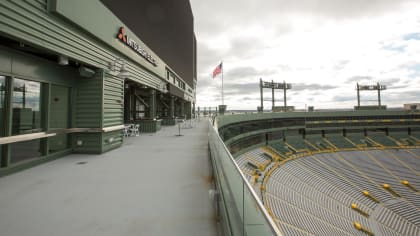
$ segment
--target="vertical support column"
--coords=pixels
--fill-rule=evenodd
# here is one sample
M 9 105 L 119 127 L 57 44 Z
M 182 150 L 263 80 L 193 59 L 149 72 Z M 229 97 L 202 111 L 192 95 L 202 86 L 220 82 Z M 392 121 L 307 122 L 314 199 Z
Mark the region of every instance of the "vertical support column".
M 191 104 L 193 104 L 189 101 L 188 101 L 184 104 L 186 115 L 186 119 L 191 119 L 192 113 L 191 108 L 192 108 Z
M 150 99 L 149 110 L 150 108 L 149 113 L 149 117 L 150 119 L 154 119 L 156 116 L 156 91 L 153 89 L 151 89 L 150 92 Z
M 285 81 L 283 81 L 284 96 L 284 110 L 285 112 L 287 107 L 286 92 L 287 89 Z
M 130 103 L 129 105 L 130 109 L 129 114 L 130 120 L 133 120 L 133 122 L 136 118 L 136 98 L 135 96 L 136 90 L 134 86 L 132 87 L 131 88 L 130 98 Z
M 180 102 L 180 106 L 181 110 L 180 108 L 181 118 L 182 116 L 185 120 L 186 117 L 185 110 L 185 101 L 181 100 Z
M 41 111 L 41 126 L 44 132 L 49 130 L 50 116 L 49 118 L 50 110 L 50 104 L 51 98 L 50 100 L 51 94 L 51 85 L 49 84 L 44 83 L 42 84 L 41 85 L 41 94 L 42 98 Z M 48 138 L 41 139 L 41 151 L 42 155 L 48 155 L 49 146 L 48 145 L 48 140 Z
M 170 97 L 170 98 L 169 116 L 172 118 L 175 118 L 175 98 L 172 94 Z
M 260 77 L 260 101 L 261 105 L 260 103 L 261 111 L 262 113 L 263 111 L 263 89 L 262 84 L 262 80 Z
M 381 109 L 381 103 L 380 90 L 381 90 L 379 82 L 377 83 L 378 95 L 378 108 Z
M 356 86 L 357 92 L 357 106 L 360 107 L 360 94 L 359 85 L 358 82 Z
M 271 84 L 272 90 L 272 111 L 274 111 L 275 104 L 274 89 L 274 83 L 273 79 Z
M 129 93 L 130 95 L 129 88 L 129 84 L 125 82 L 127 82 L 126 80 L 124 83 L 124 116 L 124 122 L 128 122 L 130 119 L 130 98 Z
M 5 114 L 4 121 L 4 137 L 11 136 L 12 132 L 12 117 L 13 109 L 12 107 L 13 103 L 12 99 L 13 89 L 13 78 L 11 77 L 6 77 L 6 94 L 4 104 L 4 110 Z M 1 164 L 0 162 L 1 167 L 5 167 L 9 166 L 10 160 L 10 144 L 7 144 L 2 146 Z

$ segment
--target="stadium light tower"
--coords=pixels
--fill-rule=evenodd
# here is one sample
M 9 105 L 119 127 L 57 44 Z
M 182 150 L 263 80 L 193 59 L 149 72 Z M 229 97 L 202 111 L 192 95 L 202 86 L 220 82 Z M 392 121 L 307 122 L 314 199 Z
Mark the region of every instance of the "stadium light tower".
M 275 109 L 275 108 L 274 89 L 283 89 L 284 95 L 284 100 L 283 98 L 284 104 L 284 111 L 286 111 L 288 110 L 287 103 L 286 90 L 291 89 L 292 87 L 292 85 L 283 81 L 283 83 L 276 83 L 272 81 L 270 82 L 262 81 L 261 77 L 260 80 L 260 96 L 261 104 L 259 108 L 257 109 L 262 112 L 263 112 L 263 88 L 268 88 L 272 90 L 272 111 L 276 110 Z
M 381 90 L 387 90 L 386 85 L 381 85 L 378 83 L 375 85 L 359 85 L 359 83 L 358 82 L 356 86 L 357 94 L 357 109 L 359 109 L 361 108 L 360 103 L 360 91 L 372 91 L 377 90 L 378 96 L 378 109 L 382 109 L 381 100 Z

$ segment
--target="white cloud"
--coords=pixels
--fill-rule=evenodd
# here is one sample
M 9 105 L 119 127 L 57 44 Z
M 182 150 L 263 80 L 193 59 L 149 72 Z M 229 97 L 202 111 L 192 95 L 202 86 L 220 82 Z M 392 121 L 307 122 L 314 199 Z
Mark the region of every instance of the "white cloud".
M 224 60 L 225 102 L 230 109 L 255 109 L 259 104 L 259 94 L 258 81 L 260 77 L 278 82 L 286 81 L 293 84 L 316 84 L 332 87 L 321 92 L 302 89 L 288 92 L 290 104 L 302 109 L 306 104 L 321 108 L 351 107 L 356 104 L 355 82 L 389 84 L 389 90 L 383 91 L 383 101 L 389 106 L 400 106 L 404 103 L 420 101 L 420 95 L 416 95 L 413 91 L 420 91 L 420 39 L 417 35 L 420 31 L 420 3 L 416 1 L 393 1 L 389 0 L 375 1 L 354 0 L 356 1 L 333 0 L 313 1 L 308 0 L 294 1 L 273 0 L 257 1 L 250 0 L 210 1 L 191 0 L 196 24 L 195 29 L 197 35 L 199 64 L 198 70 L 197 106 L 215 106 L 220 104 L 221 78 L 212 80 L 210 74 L 220 60 Z M 276 97 L 282 98 L 281 90 L 277 92 Z M 266 101 L 265 107 L 271 107 L 271 103 Z M 361 80 L 349 80 L 349 78 L 360 78 Z M 268 95 L 272 91 L 266 90 L 264 94 Z

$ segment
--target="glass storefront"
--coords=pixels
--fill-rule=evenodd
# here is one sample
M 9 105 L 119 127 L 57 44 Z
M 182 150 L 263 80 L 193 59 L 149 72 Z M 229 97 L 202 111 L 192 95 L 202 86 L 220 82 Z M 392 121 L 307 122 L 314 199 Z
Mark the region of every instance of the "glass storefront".
M 46 112 L 42 102 L 46 95 L 44 91 L 50 91 L 49 112 L 49 129 L 54 130 L 60 130 L 70 128 L 70 108 L 71 88 L 66 86 L 50 85 L 50 89 L 46 90 L 47 85 L 40 82 L 32 81 L 19 78 L 13 78 L 0 75 L 0 137 L 32 134 L 45 131 L 42 122 L 42 114 Z M 68 149 L 70 145 L 69 134 L 62 133 L 50 138 L 29 140 L 2 145 L 0 145 L 0 167 L 6 167 L 35 159 L 45 155 Z M 10 126 L 11 133 L 7 132 L 6 127 L 5 119 L 9 114 L 12 118 Z M 12 90 L 11 95 L 7 93 L 10 82 L 12 86 Z M 6 106 L 7 102 L 11 102 L 11 109 Z
M 42 131 L 41 122 L 41 83 L 37 82 L 14 78 L 13 81 L 12 108 L 12 135 L 17 135 L 34 133 Z M 41 143 L 39 139 L 33 140 L 23 142 L 19 142 L 10 144 L 10 164 L 14 164 L 41 156 Z
M 6 80 L 5 76 L 1 76 L 0 74 L 0 137 L 3 137 L 4 135 L 4 112 L 6 92 Z M 3 150 L 2 146 L 4 146 L 0 144 L 0 168 L 4 166 L 5 164 L 5 160 L 3 160 Z
M 4 107 L 6 91 L 6 80 L 5 76 L 1 76 L 0 74 L 0 136 L 1 138 L 4 134 Z
M 12 135 L 25 134 L 38 132 L 42 132 L 41 125 L 41 83 L 37 82 L 14 78 L 13 83 L 13 100 L 12 108 L 13 106 L 12 123 Z

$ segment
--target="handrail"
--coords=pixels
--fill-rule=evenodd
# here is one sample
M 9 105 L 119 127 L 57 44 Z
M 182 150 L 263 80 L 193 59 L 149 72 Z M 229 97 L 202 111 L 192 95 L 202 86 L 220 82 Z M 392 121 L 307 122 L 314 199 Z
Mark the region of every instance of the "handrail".
M 259 209 L 262 213 L 266 221 L 268 222 L 272 232 L 279 236 L 283 236 L 280 230 L 269 214 L 261 201 L 251 185 L 248 181 L 232 156 L 230 152 L 222 140 L 218 132 L 217 128 L 216 128 L 211 124 L 211 120 L 209 120 L 210 125 L 213 129 L 214 131 L 217 135 L 218 140 L 222 145 L 225 151 L 228 155 L 231 161 L 240 175 L 248 190 L 251 194 Z

